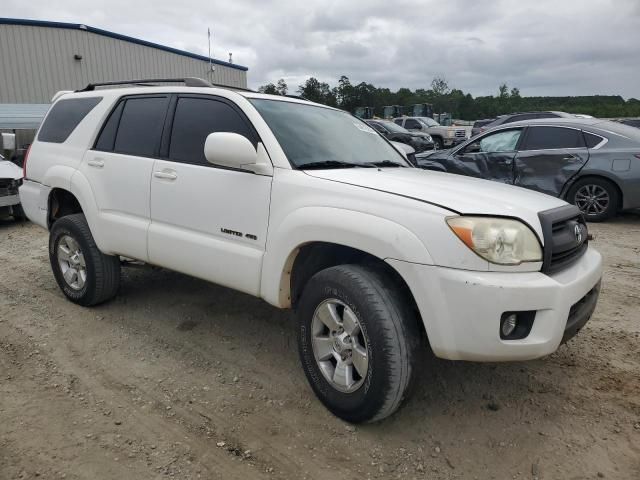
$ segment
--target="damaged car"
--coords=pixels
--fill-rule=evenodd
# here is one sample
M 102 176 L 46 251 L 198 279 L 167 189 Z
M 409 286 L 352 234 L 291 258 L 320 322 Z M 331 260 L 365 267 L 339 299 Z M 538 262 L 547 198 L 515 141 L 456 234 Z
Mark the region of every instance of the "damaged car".
M 589 221 L 603 221 L 621 211 L 640 207 L 640 130 L 614 122 L 587 118 L 547 118 L 513 123 L 493 129 L 454 148 L 429 155 L 417 154 L 416 159 L 420 168 L 464 175 L 497 181 L 534 190 L 561 198 L 577 206 Z
M 24 217 L 24 213 L 21 207 L 18 190 L 22 182 L 23 174 L 22 169 L 10 161 L 6 159 L 0 154 L 0 219 L 7 217 L 12 216 L 17 220 L 22 220 Z

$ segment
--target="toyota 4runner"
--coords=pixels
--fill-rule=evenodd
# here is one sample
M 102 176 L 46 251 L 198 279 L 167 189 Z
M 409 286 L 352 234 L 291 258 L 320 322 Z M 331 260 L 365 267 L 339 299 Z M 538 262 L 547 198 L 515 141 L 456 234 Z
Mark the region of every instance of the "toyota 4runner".
M 586 224 L 577 208 L 550 196 L 489 181 L 412 168 L 400 152 L 365 123 L 347 113 L 299 99 L 214 87 L 196 79 L 185 79 L 186 86 L 145 86 L 97 89 L 93 84 L 81 91 L 57 94 L 27 157 L 20 195 L 27 218 L 49 230 L 49 255 L 54 276 L 66 298 L 85 307 L 107 301 L 117 294 L 123 260 L 132 259 L 181 272 L 262 298 L 274 306 L 296 311 L 300 361 L 313 391 L 332 413 L 350 422 L 375 421 L 396 411 L 413 380 L 420 375 L 420 353 L 430 347 L 437 357 L 456 360 L 493 361 L 527 360 L 550 354 L 588 322 L 597 302 L 602 269 L 600 254 L 590 247 Z

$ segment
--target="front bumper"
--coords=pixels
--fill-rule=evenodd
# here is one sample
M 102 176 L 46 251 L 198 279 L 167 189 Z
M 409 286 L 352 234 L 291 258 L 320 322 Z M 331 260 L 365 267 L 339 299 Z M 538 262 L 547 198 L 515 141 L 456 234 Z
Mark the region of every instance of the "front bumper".
M 552 275 L 547 275 L 540 272 L 478 272 L 415 264 L 394 260 L 387 260 L 403 277 L 408 284 L 418 305 L 432 349 L 438 357 L 455 360 L 492 361 L 526 360 L 545 356 L 555 351 L 562 342 L 567 340 L 579 330 L 589 319 L 596 305 L 602 273 L 602 258 L 598 252 L 590 247 L 587 252 L 571 266 Z M 506 312 L 535 311 L 535 318 L 530 332 L 525 338 L 518 340 L 501 340 L 499 331 L 501 315 Z

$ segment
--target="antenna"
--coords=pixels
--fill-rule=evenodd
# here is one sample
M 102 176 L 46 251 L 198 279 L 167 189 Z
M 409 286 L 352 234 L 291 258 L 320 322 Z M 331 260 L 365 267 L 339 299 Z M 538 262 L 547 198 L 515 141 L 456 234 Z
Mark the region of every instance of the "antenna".
M 209 27 L 208 29 L 208 48 L 209 56 L 208 54 L 209 60 L 209 75 L 211 75 L 212 74 L 210 73 L 215 71 L 214 63 L 213 65 L 211 54 L 211 31 Z

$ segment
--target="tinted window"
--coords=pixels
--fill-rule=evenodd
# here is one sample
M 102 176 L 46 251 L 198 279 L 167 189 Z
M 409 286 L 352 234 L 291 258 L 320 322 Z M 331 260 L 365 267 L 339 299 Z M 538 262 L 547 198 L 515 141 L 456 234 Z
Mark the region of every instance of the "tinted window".
M 204 155 L 204 144 L 207 136 L 214 132 L 232 132 L 245 136 L 256 146 L 255 137 L 242 117 L 229 105 L 220 101 L 198 98 L 180 98 L 177 104 L 173 124 L 169 150 L 169 157 L 173 160 L 189 163 L 208 164 Z
M 581 130 L 558 127 L 542 127 L 531 127 L 528 132 L 525 144 L 521 150 L 559 149 L 568 148 L 577 148 L 585 146 Z
M 367 122 L 369 125 L 377 131 L 383 134 L 387 133 L 386 132 L 385 128 L 384 128 L 380 125 L 378 123 L 372 122 Z
M 89 98 L 80 98 L 60 100 L 53 106 L 41 128 L 38 135 L 38 140 L 44 142 L 61 143 L 65 141 L 82 120 L 102 99 L 102 97 L 91 97 Z
M 114 152 L 142 156 L 154 156 L 158 149 L 167 106 L 167 97 L 143 97 L 127 99 L 124 105 L 117 132 L 114 147 Z
M 103 127 L 95 146 L 95 149 L 103 151 L 112 151 L 114 147 L 115 138 L 118 125 L 125 102 L 124 101 L 119 103 L 115 110 L 111 114 Z
M 398 125 L 402 126 L 403 121 L 401 120 L 403 119 L 395 119 L 394 122 Z
M 603 141 L 603 139 L 599 136 L 585 132 L 583 132 L 586 143 L 587 148 L 593 148 L 597 145 Z
M 405 121 L 404 128 L 407 129 L 420 129 L 421 127 L 418 121 L 417 121 L 413 119 L 408 119 Z

